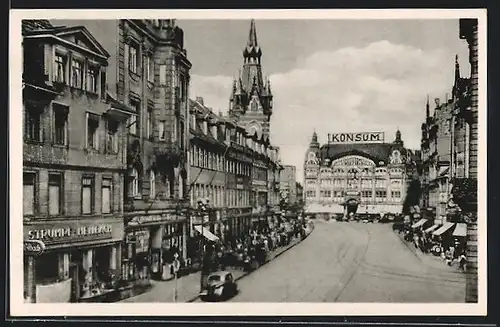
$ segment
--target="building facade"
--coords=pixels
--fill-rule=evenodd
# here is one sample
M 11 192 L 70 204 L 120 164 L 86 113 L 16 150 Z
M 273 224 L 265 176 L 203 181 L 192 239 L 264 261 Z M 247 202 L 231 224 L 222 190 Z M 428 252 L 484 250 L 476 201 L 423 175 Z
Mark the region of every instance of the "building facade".
M 470 90 L 461 96 L 460 114 L 464 117 L 470 127 L 470 133 L 468 139 L 469 150 L 463 160 L 468 163 L 466 177 L 476 189 L 476 212 L 471 211 L 471 218 L 468 222 L 467 227 L 467 262 L 468 260 L 467 275 L 466 302 L 476 303 L 478 300 L 478 285 L 477 264 L 478 260 L 477 249 L 477 173 L 478 167 L 477 163 L 478 153 L 478 74 L 479 76 L 478 65 L 479 40 L 478 31 L 478 19 L 460 19 L 459 37 L 466 40 L 469 46 L 469 60 L 471 72 Z M 474 202 L 469 204 L 474 206 Z
M 184 47 L 183 32 L 176 24 L 174 20 L 118 20 L 117 25 L 117 46 L 111 57 L 116 61 L 114 79 L 108 78 L 108 85 L 114 89 L 109 94 L 134 109 L 137 115 L 128 121 L 127 177 L 125 185 L 126 199 L 124 208 L 125 212 L 125 241 L 123 273 L 129 280 L 167 279 L 172 276 L 171 265 L 177 253 L 182 260 L 186 258 L 187 213 L 189 204 L 187 195 L 188 165 L 186 154 L 187 146 L 188 90 L 191 64 L 187 58 Z
M 281 197 L 287 204 L 292 204 L 297 202 L 296 167 L 291 165 L 283 165 L 283 169 L 280 174 L 280 191 Z
M 401 133 L 397 130 L 395 140 L 390 143 L 384 143 L 383 133 L 376 133 L 332 134 L 328 136 L 328 143 L 320 146 L 316 132 L 314 132 L 308 149 L 305 154 L 304 169 L 304 190 L 306 211 L 312 213 L 344 214 L 359 213 L 377 214 L 382 213 L 401 213 L 407 186 L 407 167 L 411 158 L 401 138 Z
M 109 54 L 83 26 L 69 27 L 53 27 L 50 23 L 42 21 L 23 21 L 23 189 L 23 205 L 25 252 L 24 263 L 24 297 L 31 302 L 67 302 L 82 301 L 106 292 L 106 285 L 114 275 L 120 276 L 122 241 L 124 236 L 123 209 L 124 190 L 123 183 L 126 173 L 126 122 L 136 114 L 118 101 L 108 101 L 105 85 Z M 40 256 L 30 256 L 31 242 L 43 242 L 45 249 Z
M 279 152 L 269 144 L 268 139 L 264 136 L 258 138 L 256 134 L 248 134 L 245 128 L 237 123 L 234 118 L 215 114 L 211 109 L 205 106 L 202 97 L 190 101 L 189 147 L 190 155 L 190 194 L 191 206 L 195 209 L 200 199 L 210 206 L 210 214 L 205 217 L 191 216 L 191 236 L 194 241 L 190 243 L 189 256 L 196 258 L 201 244 L 197 241 L 200 236 L 212 239 L 233 240 L 247 233 L 252 226 L 254 221 L 259 218 L 260 209 L 266 205 L 268 198 L 260 198 L 256 196 L 255 185 L 267 189 L 268 177 L 268 171 L 276 171 L 280 168 L 278 156 Z

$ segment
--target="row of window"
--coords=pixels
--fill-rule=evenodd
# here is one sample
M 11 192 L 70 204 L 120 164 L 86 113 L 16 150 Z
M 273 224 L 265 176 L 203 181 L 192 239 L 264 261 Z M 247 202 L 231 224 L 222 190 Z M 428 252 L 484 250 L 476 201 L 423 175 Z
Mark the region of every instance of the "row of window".
M 154 83 L 155 79 L 155 63 L 152 54 L 144 51 L 141 57 L 141 48 L 139 43 L 132 40 L 130 40 L 128 44 L 125 44 L 125 60 L 129 71 L 139 76 L 142 75 L 141 71 L 142 69 L 146 79 L 149 83 Z M 187 88 L 185 75 L 178 72 L 175 68 L 171 74 L 170 86 L 173 88 L 178 88 L 181 99 L 185 99 L 187 94 L 186 90 Z M 167 80 L 167 64 L 159 64 L 159 82 L 160 86 L 166 86 L 169 84 Z
M 247 147 L 257 152 L 257 153 L 264 154 L 273 160 L 277 160 L 277 156 L 275 152 L 263 144 L 255 141 L 251 138 L 246 137 L 243 131 L 233 130 L 226 128 L 221 127 L 220 125 L 214 124 L 209 127 L 209 124 L 206 120 L 200 121 L 197 120 L 196 114 L 193 114 L 192 113 L 190 127 L 195 130 L 198 123 L 201 125 L 201 129 L 205 135 L 210 136 L 220 141 L 228 143 L 233 142 L 239 144 L 240 146 Z
M 389 181 L 385 179 L 322 179 L 318 182 L 321 186 L 325 186 L 332 185 L 342 187 L 346 185 L 346 184 L 351 185 L 358 184 L 362 187 L 371 187 L 374 185 L 377 187 L 386 187 L 389 183 Z M 400 180 L 390 180 L 390 185 L 394 187 L 400 186 L 403 182 Z M 306 180 L 306 184 L 311 185 L 316 184 L 318 181 L 310 179 Z
M 71 55 L 66 55 L 56 52 L 54 60 L 54 72 L 53 80 L 58 83 L 69 84 L 71 87 L 98 94 L 99 82 L 99 76 L 101 79 L 100 83 L 101 87 L 101 98 L 105 96 L 104 92 L 105 92 L 106 77 L 105 72 L 101 73 L 99 65 L 94 65 L 83 59 L 76 58 Z
M 241 175 L 250 176 L 251 168 L 251 164 L 237 161 L 230 159 L 224 159 L 223 155 L 218 153 L 214 153 L 206 150 L 195 145 L 194 144 L 191 148 L 190 164 L 197 167 L 220 171 L 226 171 L 230 173 L 235 174 Z
M 43 187 L 39 180 L 38 172 L 23 172 L 23 214 L 27 216 L 32 216 L 40 213 L 40 203 L 47 203 L 48 207 L 47 212 L 49 216 L 59 216 L 64 214 L 65 193 L 64 186 L 64 173 L 49 173 L 48 178 L 48 199 L 40 199 L 40 187 Z M 100 192 L 96 188 L 96 175 L 83 175 L 81 182 L 81 213 L 85 215 L 96 214 L 96 205 L 97 196 L 100 196 L 101 207 L 99 211 L 103 214 L 108 214 L 113 212 L 113 182 L 111 177 L 107 178 L 103 177 L 100 184 L 101 186 Z
M 158 186 L 161 186 L 162 192 L 162 196 L 168 198 L 172 197 L 174 194 L 174 183 L 166 177 L 162 179 L 159 174 L 153 170 L 149 170 L 148 177 L 149 199 L 156 199 L 159 193 Z M 141 179 L 137 169 L 133 168 L 128 172 L 128 196 L 132 198 L 137 198 L 142 196 L 142 189 L 140 181 Z M 180 198 L 183 198 L 184 192 L 184 180 L 180 174 L 178 180 L 179 191 L 178 193 Z
M 324 197 L 328 198 L 333 197 L 337 198 L 339 197 L 343 197 L 343 191 L 319 190 L 320 197 Z M 375 193 L 375 198 L 387 198 L 387 191 L 383 190 L 376 190 Z M 370 189 L 365 191 L 361 191 L 361 198 L 372 198 L 373 193 Z M 306 198 L 315 198 L 317 193 L 316 194 L 316 190 L 306 190 Z M 401 191 L 391 191 L 390 194 L 392 199 L 397 199 L 401 198 Z
M 24 128 L 25 140 L 32 142 L 44 142 L 44 135 L 51 135 L 51 140 L 54 145 L 67 146 L 69 143 L 69 128 L 68 123 L 69 107 L 55 103 L 52 104 L 52 109 L 49 113 L 51 118 L 51 124 L 42 127 L 42 121 L 44 116 L 45 106 L 40 106 L 27 102 L 25 105 L 25 113 Z M 116 154 L 119 149 L 119 139 L 118 134 L 120 123 L 108 116 L 104 121 L 104 127 L 105 133 L 104 144 L 100 146 L 100 132 L 101 116 L 91 113 L 87 113 L 85 120 L 85 149 L 91 149 L 98 150 L 102 147 L 105 153 Z
M 389 171 L 389 174 L 393 175 L 402 174 L 404 169 L 398 168 L 389 168 L 391 169 L 383 168 L 378 168 L 374 169 L 370 168 L 361 168 L 363 169 L 355 168 L 337 168 L 333 169 L 327 168 L 322 168 L 319 172 L 322 176 L 327 177 L 343 175 L 369 176 L 378 175 L 386 175 Z M 305 169 L 306 175 L 314 175 L 318 174 L 318 168 L 309 168 Z
M 212 206 L 217 207 L 222 207 L 226 206 L 226 200 L 228 207 L 249 206 L 251 205 L 251 191 L 242 189 L 227 189 L 222 186 L 213 185 L 195 184 L 191 193 L 191 202 L 193 206 L 197 200 L 201 198 L 205 199 L 209 199 Z
M 146 112 L 145 137 L 149 139 L 155 139 L 161 141 L 167 140 L 166 120 L 155 120 L 154 117 L 153 108 L 148 107 Z M 177 115 L 173 115 L 173 120 L 171 138 L 172 142 L 177 142 L 178 138 L 181 142 L 181 147 L 183 147 L 184 141 L 184 123 L 179 119 Z M 127 123 L 129 133 L 133 135 L 137 135 L 140 127 L 140 116 L 132 115 L 129 119 Z M 138 114 L 141 112 L 141 102 L 135 99 L 129 99 L 130 105 Z M 155 138 L 155 129 L 158 134 Z

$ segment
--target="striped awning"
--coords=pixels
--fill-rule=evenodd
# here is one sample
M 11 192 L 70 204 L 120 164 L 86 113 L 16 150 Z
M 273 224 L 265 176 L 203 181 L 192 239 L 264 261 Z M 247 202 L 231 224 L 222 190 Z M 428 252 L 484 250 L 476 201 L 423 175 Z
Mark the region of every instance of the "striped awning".
M 427 233 L 433 232 L 435 230 L 441 225 L 438 224 L 436 224 L 426 229 L 424 232 Z
M 428 220 L 423 218 L 421 219 L 410 227 L 415 228 L 417 228 L 423 225 L 424 225 L 424 223 Z
M 198 232 L 206 238 L 211 241 L 217 242 L 219 239 L 217 236 L 210 232 L 210 230 L 205 227 L 203 227 L 199 225 L 195 225 L 194 227 L 197 232 Z
M 445 222 L 443 226 L 442 226 L 437 230 L 433 232 L 433 236 L 434 235 L 438 236 L 442 234 L 448 230 L 452 227 L 453 227 L 454 223 L 449 222 Z
M 457 223 L 457 224 L 453 233 L 453 236 L 464 237 L 467 235 L 467 225 L 464 223 Z

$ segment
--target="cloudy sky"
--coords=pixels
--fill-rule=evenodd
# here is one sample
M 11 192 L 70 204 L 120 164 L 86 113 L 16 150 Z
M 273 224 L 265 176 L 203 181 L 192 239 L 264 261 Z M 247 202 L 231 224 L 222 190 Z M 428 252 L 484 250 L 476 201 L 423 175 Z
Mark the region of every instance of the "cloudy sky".
M 418 148 L 420 141 L 420 124 L 424 117 L 426 96 L 443 98 L 452 91 L 455 55 L 458 54 L 463 76 L 469 74 L 467 42 L 459 39 L 459 23 L 457 19 L 429 20 L 263 20 L 256 19 L 258 42 L 263 51 L 262 62 L 264 75 L 270 77 L 274 97 L 274 112 L 271 122 L 271 139 L 274 144 L 280 146 L 283 163 L 297 165 L 297 180 L 302 181 L 302 166 L 305 152 L 314 129 L 318 134 L 320 142 L 326 142 L 327 133 L 373 131 L 384 131 L 388 142 L 393 140 L 395 131 L 399 128 L 406 145 L 411 148 Z M 190 97 L 202 96 L 207 105 L 218 111 L 226 112 L 233 77 L 237 75 L 243 64 L 242 51 L 247 42 L 250 20 L 177 20 L 177 24 L 183 28 L 188 57 L 193 64 Z M 106 33 L 98 25 L 87 22 L 86 26 L 103 45 L 112 45 L 114 41 L 106 40 Z M 83 21 L 54 21 L 58 24 L 74 25 Z
M 467 43 L 458 37 L 458 20 L 447 20 L 273 20 L 256 20 L 258 40 L 263 52 L 262 60 L 263 74 L 270 76 L 274 98 L 274 112 L 271 122 L 271 138 L 273 143 L 281 147 L 282 162 L 297 165 L 297 179 L 302 182 L 302 167 L 305 151 L 315 128 L 321 142 L 325 142 L 327 133 L 370 131 L 385 131 L 387 141 L 393 141 L 395 130 L 400 129 L 406 146 L 418 149 L 420 141 L 420 124 L 425 114 L 425 104 L 428 93 L 432 100 L 437 97 L 444 99 L 451 90 L 453 83 L 455 54 L 458 54 L 463 76 L 469 74 Z M 237 75 L 242 63 L 242 52 L 248 37 L 249 21 L 177 21 L 185 32 L 185 45 L 193 65 L 192 74 L 191 97 L 202 96 L 207 104 L 216 110 L 226 111 L 233 77 Z

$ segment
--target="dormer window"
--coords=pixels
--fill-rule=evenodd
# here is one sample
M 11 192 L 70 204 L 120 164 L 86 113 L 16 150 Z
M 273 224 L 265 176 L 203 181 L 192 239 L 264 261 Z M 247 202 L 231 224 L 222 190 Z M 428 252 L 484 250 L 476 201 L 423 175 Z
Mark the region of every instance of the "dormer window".
M 83 79 L 83 66 L 82 62 L 79 61 L 74 59 L 72 62 L 72 73 L 71 86 L 78 89 L 82 89 Z

